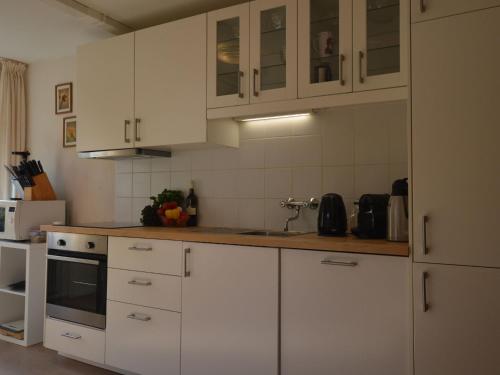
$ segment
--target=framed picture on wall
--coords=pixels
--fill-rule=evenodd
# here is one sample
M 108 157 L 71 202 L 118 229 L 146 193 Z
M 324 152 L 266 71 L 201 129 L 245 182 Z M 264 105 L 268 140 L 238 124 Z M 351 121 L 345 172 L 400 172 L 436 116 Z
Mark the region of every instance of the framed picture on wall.
M 71 113 L 73 108 L 72 87 L 72 83 L 71 82 L 67 83 L 60 84 L 55 86 L 55 113 L 60 114 Z
M 72 147 L 76 146 L 76 126 L 77 122 L 76 120 L 76 116 L 71 116 L 73 117 L 67 117 L 63 119 L 63 147 Z

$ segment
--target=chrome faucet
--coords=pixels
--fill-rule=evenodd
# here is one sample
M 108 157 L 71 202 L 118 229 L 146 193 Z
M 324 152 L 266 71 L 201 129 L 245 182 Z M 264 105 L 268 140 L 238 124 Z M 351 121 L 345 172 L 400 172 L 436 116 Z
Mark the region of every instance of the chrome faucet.
M 287 219 L 284 227 L 284 231 L 287 232 L 289 231 L 289 223 L 298 219 L 299 218 L 301 209 L 303 208 L 318 209 L 319 203 L 317 199 L 313 197 L 308 200 L 310 201 L 295 201 L 294 197 L 289 197 L 288 200 L 280 202 L 281 207 L 291 209 L 295 211 L 293 215 Z

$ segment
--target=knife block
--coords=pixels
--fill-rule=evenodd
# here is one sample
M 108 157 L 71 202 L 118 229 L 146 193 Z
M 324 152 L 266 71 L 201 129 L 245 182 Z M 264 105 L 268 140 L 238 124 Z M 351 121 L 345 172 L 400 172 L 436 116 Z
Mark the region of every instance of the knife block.
M 43 173 L 33 177 L 34 182 L 36 186 L 30 187 L 26 187 L 24 190 L 24 200 L 31 200 L 35 201 L 40 200 L 56 200 L 56 195 L 46 173 Z

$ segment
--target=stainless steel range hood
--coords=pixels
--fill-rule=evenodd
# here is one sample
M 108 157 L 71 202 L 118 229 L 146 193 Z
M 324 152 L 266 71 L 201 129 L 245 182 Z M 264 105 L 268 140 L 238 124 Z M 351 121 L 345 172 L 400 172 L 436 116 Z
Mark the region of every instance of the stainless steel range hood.
M 108 159 L 113 160 L 120 159 L 133 158 L 156 157 L 171 157 L 171 152 L 169 151 L 156 150 L 136 148 L 129 149 L 123 149 L 109 150 L 97 151 L 79 152 L 78 154 L 79 158 L 92 159 Z

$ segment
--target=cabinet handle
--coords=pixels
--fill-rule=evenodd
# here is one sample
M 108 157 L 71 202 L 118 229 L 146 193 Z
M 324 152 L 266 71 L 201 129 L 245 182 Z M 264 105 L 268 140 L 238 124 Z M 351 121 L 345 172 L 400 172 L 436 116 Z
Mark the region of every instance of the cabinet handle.
M 343 69 L 345 58 L 346 57 L 342 54 L 340 54 L 339 59 L 339 75 L 340 85 L 343 86 L 345 85 L 345 81 L 343 75 Z
M 428 276 L 429 278 L 428 272 L 423 272 L 422 275 L 422 308 L 424 313 L 428 311 L 429 309 L 429 305 L 427 301 L 427 282 Z
M 259 73 L 258 69 L 253 69 L 253 95 L 256 97 L 260 96 L 259 95 L 259 93 L 257 89 L 256 88 L 256 77 Z
M 67 332 L 60 335 L 63 337 L 70 338 L 70 339 L 77 340 L 81 339 L 82 337 L 81 335 L 74 333 Z
M 429 217 L 426 215 L 425 214 L 422 218 L 422 250 L 424 255 L 428 254 L 429 252 L 429 248 L 427 245 L 427 222 L 429 221 Z
M 363 65 L 364 53 L 363 51 L 359 51 L 359 82 L 363 84 L 365 80 L 364 81 L 363 72 Z
M 144 281 L 134 279 L 134 280 L 129 281 L 128 284 L 132 285 L 143 286 L 151 286 L 152 284 L 152 282 L 150 280 Z
M 191 253 L 191 249 L 190 248 L 186 248 L 185 250 L 184 248 L 184 277 L 189 277 L 191 276 L 191 272 L 188 268 L 188 255 Z
M 321 264 L 326 265 L 344 266 L 349 267 L 354 267 L 358 265 L 358 262 L 354 261 L 336 261 L 329 259 L 325 259 L 321 261 Z
M 239 71 L 238 74 L 238 96 L 239 98 L 243 98 L 244 97 L 244 93 L 242 91 L 242 86 L 241 82 L 243 77 L 244 77 L 244 73 L 243 71 Z
M 151 317 L 147 315 L 143 314 L 139 315 L 135 313 L 132 313 L 128 315 L 127 318 L 135 320 L 137 320 L 145 322 L 151 321 Z
M 140 132 L 140 127 L 141 119 L 137 118 L 135 120 L 135 139 L 138 143 L 139 142 L 141 141 Z
M 425 0 L 420 0 L 420 11 L 421 13 L 425 13 L 426 11 L 426 9 Z
M 128 250 L 139 251 L 151 251 L 154 249 L 151 247 L 141 247 L 131 246 L 133 247 L 129 247 Z
M 130 143 L 131 141 L 129 137 L 128 136 L 128 130 L 130 123 L 130 121 L 129 120 L 125 120 L 124 123 L 124 139 L 125 143 Z

